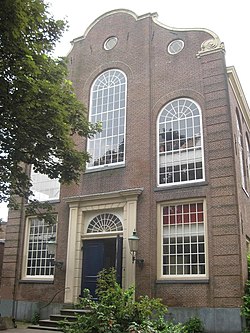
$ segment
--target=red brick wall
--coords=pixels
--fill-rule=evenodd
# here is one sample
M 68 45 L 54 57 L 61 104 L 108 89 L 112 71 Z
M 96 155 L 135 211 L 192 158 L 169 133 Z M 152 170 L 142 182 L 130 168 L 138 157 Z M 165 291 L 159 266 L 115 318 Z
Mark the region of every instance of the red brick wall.
M 1 241 L 0 244 L 0 284 L 1 286 L 2 271 L 3 260 L 4 250 L 4 242 Z
M 201 44 L 212 36 L 204 31 L 172 31 L 155 24 L 150 17 L 135 21 L 133 16 L 123 13 L 119 13 L 103 17 L 92 27 L 85 38 L 76 42 L 68 57 L 69 63 L 70 78 L 73 82 L 77 96 L 89 107 L 89 91 L 94 79 L 102 72 L 110 68 L 118 68 L 126 73 L 128 80 L 126 149 L 126 167 L 96 172 L 89 172 L 83 175 L 79 186 L 62 187 L 61 197 L 106 192 L 139 187 L 145 188 L 138 201 L 138 232 L 140 236 L 140 256 L 146 260 L 143 270 L 138 269 L 136 278 L 138 294 L 146 294 L 163 298 L 164 302 L 171 306 L 202 307 L 236 307 L 240 305 L 245 274 L 242 270 L 244 244 L 240 245 L 244 240 L 246 232 L 250 236 L 250 228 L 244 223 L 244 234 L 242 234 L 240 223 L 240 214 L 246 224 L 250 212 L 244 207 L 249 202 L 240 189 L 239 167 L 234 147 L 235 121 L 232 114 L 236 103 L 230 90 L 230 101 L 223 51 L 207 54 L 198 59 L 197 54 L 201 48 Z M 206 199 L 207 207 L 209 278 L 208 283 L 176 283 L 158 284 L 156 271 L 157 245 L 156 239 L 157 229 L 157 204 L 163 201 L 202 197 Z M 201 106 L 204 131 L 205 168 L 206 182 L 182 186 L 174 186 L 159 190 L 156 183 L 156 121 L 161 108 L 168 102 L 177 97 L 187 97 L 193 99 Z M 20 280 L 25 219 L 12 213 L 6 239 L 6 252 L 3 277 L 4 297 L 11 297 L 17 268 L 17 297 L 21 300 L 37 299 L 47 301 L 53 293 L 64 286 L 64 272 L 57 272 L 54 285 L 46 285 L 46 294 L 43 285 L 35 284 L 24 284 Z M 56 206 L 59 211 L 58 243 L 60 247 L 58 257 L 66 260 L 68 220 L 68 209 L 63 200 Z M 184 39 L 185 45 L 183 51 L 174 56 L 167 54 L 167 45 L 175 38 Z M 118 36 L 118 44 L 112 51 L 103 50 L 103 43 L 110 36 Z M 75 138 L 80 150 L 84 149 L 87 143 Z M 57 300 L 63 301 L 62 293 Z

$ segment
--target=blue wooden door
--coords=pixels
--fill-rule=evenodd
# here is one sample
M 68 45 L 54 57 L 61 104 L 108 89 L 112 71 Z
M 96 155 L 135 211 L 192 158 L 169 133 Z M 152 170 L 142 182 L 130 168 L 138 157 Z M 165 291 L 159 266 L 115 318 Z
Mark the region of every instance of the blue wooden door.
M 112 238 L 93 240 L 85 240 L 83 244 L 83 254 L 82 277 L 82 286 L 81 290 L 86 288 L 90 290 L 91 295 L 95 298 L 96 296 L 95 292 L 98 273 L 104 268 L 115 267 L 117 272 L 117 280 L 120 284 L 122 279 L 121 273 L 122 271 L 122 240 L 121 236 L 116 238 Z

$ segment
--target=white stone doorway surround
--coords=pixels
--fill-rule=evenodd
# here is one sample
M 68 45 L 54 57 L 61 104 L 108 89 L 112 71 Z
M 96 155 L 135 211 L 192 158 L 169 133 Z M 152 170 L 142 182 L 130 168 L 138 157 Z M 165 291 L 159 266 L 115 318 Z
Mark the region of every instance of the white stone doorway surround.
M 131 236 L 137 225 L 137 203 L 139 195 L 143 192 L 143 188 L 134 188 L 125 190 L 103 193 L 94 194 L 79 196 L 64 198 L 69 206 L 69 215 L 68 238 L 66 266 L 65 294 L 64 303 L 75 303 L 77 300 L 81 291 L 82 257 L 82 246 L 84 239 L 92 239 L 109 237 L 109 235 L 101 233 L 91 234 L 87 234 L 86 230 L 89 222 L 94 216 L 104 212 L 118 215 L 122 221 L 123 227 L 123 231 L 118 233 L 123 237 L 123 254 L 122 277 L 122 283 L 123 289 L 135 284 L 135 266 L 132 262 L 128 242 L 128 237 Z

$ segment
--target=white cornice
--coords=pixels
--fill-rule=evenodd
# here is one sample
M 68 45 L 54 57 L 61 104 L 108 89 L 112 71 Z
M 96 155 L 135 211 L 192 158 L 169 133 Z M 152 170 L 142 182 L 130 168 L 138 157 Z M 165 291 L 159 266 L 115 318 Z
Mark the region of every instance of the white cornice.
M 173 31 L 178 31 L 182 32 L 189 31 L 202 31 L 207 33 L 210 34 L 213 39 L 218 38 L 217 34 L 212 31 L 208 29 L 202 28 L 181 28 L 171 27 L 164 24 L 158 21 L 158 15 L 159 14 L 155 13 L 156 15 L 153 16 L 152 19 L 156 24 L 168 30 Z
M 104 18 L 118 13 L 124 13 L 133 16 L 133 17 L 136 21 L 149 17 L 154 17 L 159 15 L 156 13 L 149 13 L 138 16 L 132 11 L 125 9 L 116 9 L 105 13 L 100 16 L 89 25 L 85 32 L 83 36 L 78 37 L 74 39 L 73 40 L 71 43 L 74 44 L 74 43 L 79 41 L 85 39 L 90 30 L 94 27 L 95 23 L 96 24 Z
M 130 15 L 137 21 L 141 20 L 145 18 L 151 17 L 153 22 L 158 25 L 170 31 L 182 32 L 189 31 L 197 31 L 204 32 L 210 35 L 211 37 L 204 41 L 201 45 L 201 50 L 197 52 L 197 57 L 201 57 L 207 54 L 225 50 L 223 41 L 221 42 L 217 34 L 212 31 L 208 29 L 202 28 L 176 28 L 170 27 L 158 21 L 158 15 L 156 12 L 152 13 L 148 13 L 138 16 L 132 11 L 125 9 L 116 9 L 111 11 L 107 12 L 100 16 L 94 21 L 89 25 L 84 34 L 84 35 L 76 38 L 71 42 L 72 46 L 77 42 L 85 39 L 91 29 L 100 21 L 104 18 L 118 13 L 124 13 Z
M 227 71 L 229 83 L 233 91 L 238 104 L 244 117 L 249 129 L 250 129 L 250 110 L 242 88 L 241 84 L 234 66 L 231 66 L 227 68 Z
M 117 191 L 108 192 L 84 195 L 68 197 L 64 197 L 64 201 L 70 204 L 71 203 L 82 202 L 93 201 L 110 199 L 117 198 L 124 198 L 124 199 L 128 198 L 137 197 L 143 192 L 143 188 L 132 188 L 134 189 L 129 189 Z
M 211 35 L 212 38 L 208 38 L 210 39 L 204 41 L 201 45 L 201 50 L 197 52 L 197 57 L 200 57 L 207 54 L 212 53 L 219 51 L 223 51 L 225 50 L 224 45 L 224 43 L 220 41 L 220 39 L 217 34 L 212 31 L 208 29 L 202 28 L 176 28 L 170 27 L 158 21 L 158 15 L 154 15 L 153 17 L 152 15 L 152 20 L 158 25 L 168 30 L 173 31 L 187 32 L 190 31 L 204 32 Z
M 144 14 L 139 16 L 134 13 L 133 11 L 126 9 L 121 8 L 121 9 L 112 10 L 98 17 L 95 21 L 90 24 L 83 35 L 72 40 L 71 42 L 72 46 L 77 42 L 81 41 L 81 40 L 85 39 L 91 29 L 100 21 L 104 18 L 115 14 L 122 13 L 130 15 L 137 21 L 141 20 L 148 17 L 151 17 L 153 22 L 158 25 L 168 30 L 173 31 L 202 31 L 208 33 L 211 37 L 203 42 L 201 45 L 201 50 L 198 50 L 197 57 L 201 57 L 207 54 L 225 50 L 224 43 L 221 42 L 217 34 L 212 31 L 208 29 L 202 28 L 176 28 L 170 27 L 158 21 L 158 16 L 157 12 Z

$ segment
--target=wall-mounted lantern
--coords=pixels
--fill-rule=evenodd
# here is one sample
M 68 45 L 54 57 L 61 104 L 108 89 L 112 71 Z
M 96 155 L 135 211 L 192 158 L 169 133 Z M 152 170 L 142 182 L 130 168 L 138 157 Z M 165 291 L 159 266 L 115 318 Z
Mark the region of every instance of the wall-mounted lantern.
M 53 265 L 57 268 L 61 270 L 62 270 L 63 266 L 63 262 L 61 261 L 57 261 L 55 260 L 56 246 L 57 245 L 55 236 L 52 236 L 48 239 L 47 244 L 47 249 L 48 253 L 51 258 L 48 260 L 50 260 L 52 265 Z
M 140 266 L 142 267 L 144 263 L 144 259 L 137 259 L 136 256 L 138 251 L 139 241 L 140 239 L 137 234 L 136 231 L 133 231 L 133 234 L 128 238 L 129 244 L 130 254 L 131 252 L 132 258 L 132 263 L 136 263 Z

